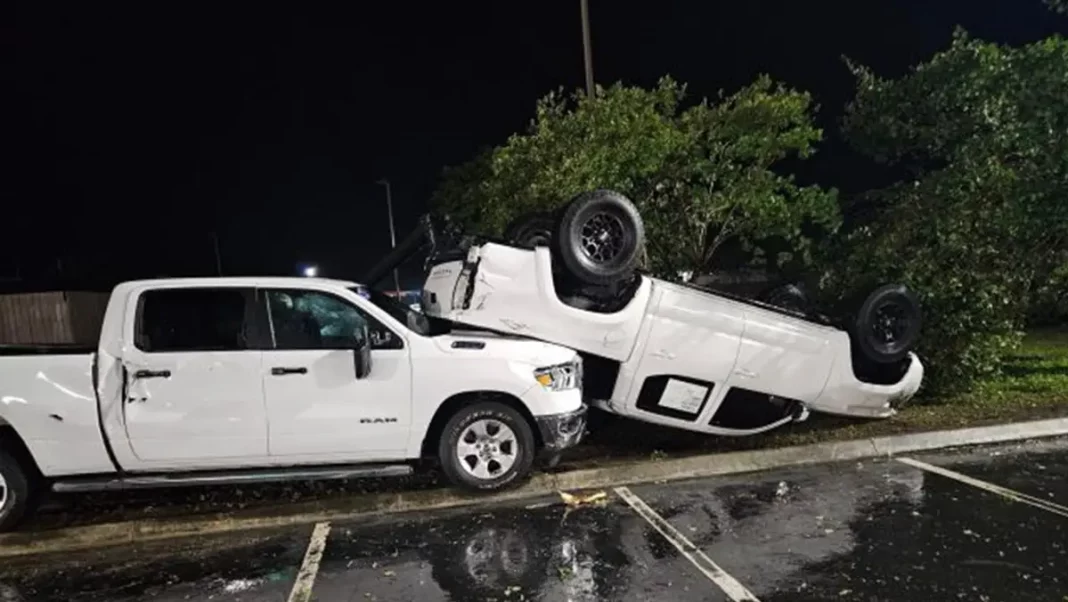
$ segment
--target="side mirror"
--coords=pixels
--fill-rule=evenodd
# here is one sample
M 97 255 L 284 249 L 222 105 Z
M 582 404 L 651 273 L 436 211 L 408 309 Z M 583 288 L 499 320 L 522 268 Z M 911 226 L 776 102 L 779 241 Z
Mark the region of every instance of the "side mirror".
M 370 343 L 369 334 L 365 325 L 362 338 L 357 343 L 354 348 L 354 369 L 356 379 L 364 379 L 370 374 L 372 367 L 371 347 Z

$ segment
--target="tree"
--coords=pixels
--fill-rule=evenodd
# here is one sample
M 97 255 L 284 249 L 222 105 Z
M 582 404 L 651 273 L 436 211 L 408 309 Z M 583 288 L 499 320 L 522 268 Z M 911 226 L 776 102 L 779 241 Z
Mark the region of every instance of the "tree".
M 582 94 L 552 93 L 538 101 L 534 118 L 526 132 L 511 136 L 506 143 L 457 168 L 447 170 L 434 198 L 436 206 L 470 227 L 487 232 L 500 232 L 511 220 L 530 212 L 551 210 L 582 191 L 598 188 L 616 189 L 636 202 L 646 222 L 650 263 L 654 271 L 672 279 L 681 271 L 701 272 L 709 268 L 722 244 L 732 239 L 750 246 L 770 237 L 785 240 L 800 256 L 808 256 L 811 240 L 803 226 L 813 226 L 817 231 L 837 229 L 839 218 L 835 193 L 813 186 L 797 186 L 792 178 L 772 170 L 786 156 L 808 157 L 823 133 L 812 125 L 812 101 L 807 94 L 777 86 L 765 76 L 753 84 L 713 104 L 704 99 L 684 109 L 685 87 L 666 77 L 650 90 L 617 84 L 589 98 Z
M 945 389 L 965 387 L 978 376 L 996 370 L 1003 354 L 1014 346 L 1034 286 L 1068 260 L 1068 107 L 1061 101 L 1068 92 L 1068 43 L 1058 37 L 1015 48 L 975 40 L 958 30 L 950 47 L 898 80 L 882 80 L 863 67 L 855 67 L 859 88 L 843 122 L 847 136 L 856 147 L 879 161 L 903 167 L 914 177 L 865 199 L 884 209 L 851 238 L 861 251 L 852 255 L 853 278 L 876 274 L 910 281 L 921 292 L 928 315 L 924 352 L 931 357 L 933 386 Z

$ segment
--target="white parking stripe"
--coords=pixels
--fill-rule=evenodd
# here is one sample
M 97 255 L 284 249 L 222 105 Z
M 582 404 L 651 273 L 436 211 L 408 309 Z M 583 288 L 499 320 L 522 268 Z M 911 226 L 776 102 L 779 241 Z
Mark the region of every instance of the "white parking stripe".
M 626 487 L 617 487 L 615 492 L 672 544 L 686 558 L 734 602 L 759 602 L 755 595 L 721 568 L 668 522 Z
M 1052 513 L 1068 518 L 1068 507 L 1040 498 L 1032 496 L 990 483 L 953 471 L 910 458 L 898 458 L 898 461 L 913 467 L 949 478 L 1004 497 L 1015 501 L 1034 506 Z
M 298 573 L 293 587 L 288 598 L 288 602 L 307 602 L 310 598 L 330 529 L 330 523 L 322 522 L 315 525 L 302 565 Z

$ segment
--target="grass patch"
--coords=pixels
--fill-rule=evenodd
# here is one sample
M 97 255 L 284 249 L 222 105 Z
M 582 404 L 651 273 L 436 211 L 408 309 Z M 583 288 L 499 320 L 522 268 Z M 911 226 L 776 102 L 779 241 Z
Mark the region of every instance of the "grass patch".
M 805 422 L 788 426 L 762 435 L 735 438 L 711 436 L 658 426 L 600 413 L 591 416 L 591 433 L 585 445 L 575 449 L 565 457 L 564 466 L 642 456 L 675 457 L 699 454 L 807 444 L 818 442 L 864 438 L 1068 416 L 1068 327 L 1033 332 L 1027 336 L 1021 349 L 1006 359 L 1002 374 L 984 381 L 971 392 L 941 399 L 918 400 L 891 418 L 880 420 L 851 419 L 814 414 Z

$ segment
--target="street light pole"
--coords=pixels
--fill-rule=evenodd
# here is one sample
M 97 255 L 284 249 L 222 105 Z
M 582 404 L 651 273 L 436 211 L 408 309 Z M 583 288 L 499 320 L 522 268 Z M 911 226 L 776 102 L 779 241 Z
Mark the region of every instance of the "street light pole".
M 580 5 L 582 26 L 584 57 L 585 75 L 587 95 L 591 100 L 594 96 L 594 90 L 592 60 L 592 52 L 590 38 L 590 30 L 588 0 L 580 0 Z
M 392 207 L 391 186 L 388 179 L 380 179 L 377 183 L 384 185 L 386 190 L 386 195 L 389 223 L 391 242 L 391 249 L 396 249 L 395 231 Z M 398 295 L 400 294 L 399 277 L 397 267 L 393 271 L 395 289 Z
M 218 236 L 216 232 L 212 230 L 211 234 L 212 242 L 217 274 L 218 276 L 222 276 L 222 271 L 221 256 L 219 248 Z

